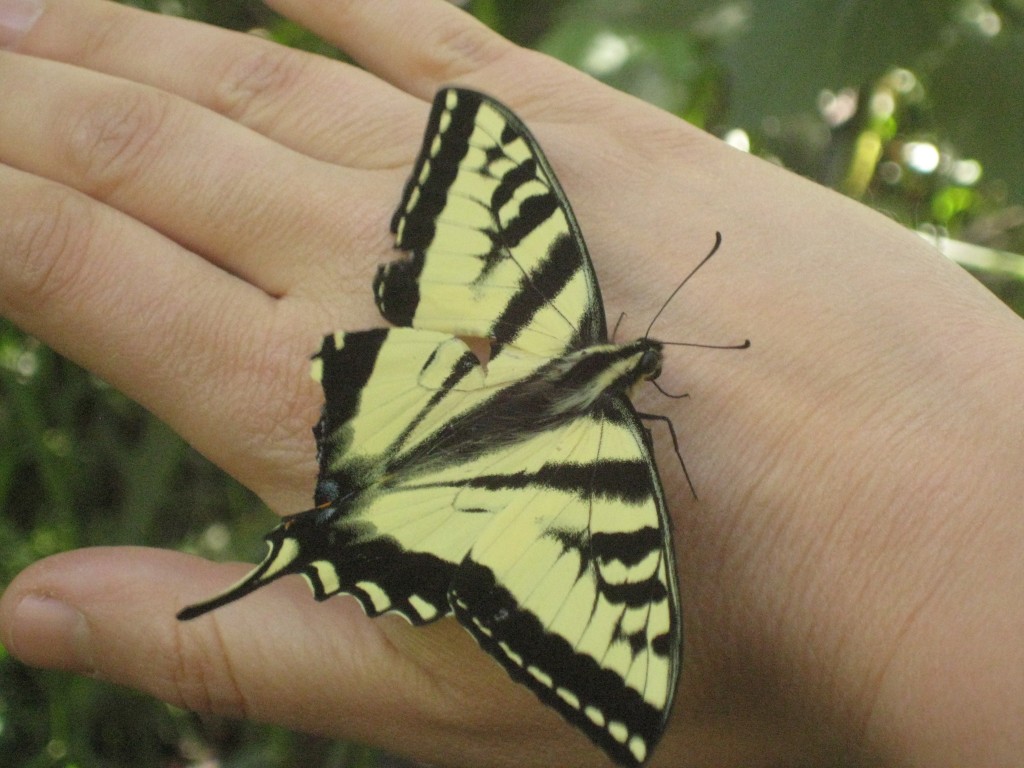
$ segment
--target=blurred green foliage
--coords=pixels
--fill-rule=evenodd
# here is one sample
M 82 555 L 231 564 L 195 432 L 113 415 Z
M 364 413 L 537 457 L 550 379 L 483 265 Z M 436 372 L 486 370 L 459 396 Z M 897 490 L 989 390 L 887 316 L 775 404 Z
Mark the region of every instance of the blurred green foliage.
M 471 0 L 467 9 L 513 41 L 548 52 L 623 90 L 637 94 L 740 146 L 868 203 L 905 224 L 952 242 L 949 251 L 1018 310 L 1024 307 L 1024 230 L 1024 0 L 918 0 L 914 2 L 794 0 L 790 2 L 690 0 L 658 4 L 627 0 Z M 138 405 L 0 320 L 0 577 L 6 585 L 24 566 L 53 553 L 101 543 L 190 548 L 212 557 L 256 560 L 262 553 L 261 536 L 272 520 L 253 496 L 213 467 Z M 188 714 L 135 693 L 82 678 L 27 669 L 0 652 L 0 766 L 339 766 L 396 765 L 375 752 L 271 728 Z M 241 30 L 259 28 L 280 42 L 324 55 L 338 55 L 331 46 L 251 0 L 148 0 L 131 4 Z

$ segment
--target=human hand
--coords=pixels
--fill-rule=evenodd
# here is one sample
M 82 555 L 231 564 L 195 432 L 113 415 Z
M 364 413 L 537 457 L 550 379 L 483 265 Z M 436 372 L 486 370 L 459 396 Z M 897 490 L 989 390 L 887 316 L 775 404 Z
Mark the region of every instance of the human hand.
M 638 335 L 667 293 L 723 230 L 723 250 L 658 322 L 654 335 L 669 340 L 755 340 L 747 353 L 670 351 L 662 382 L 693 397 L 677 403 L 646 394 L 642 409 L 672 416 L 701 499 L 695 504 L 666 450 L 658 451 L 675 524 L 685 627 L 684 672 L 673 721 L 652 765 L 796 762 L 839 752 L 950 758 L 951 747 L 1005 722 L 1024 685 L 1004 678 L 1020 664 L 1021 526 L 1011 514 L 1021 489 L 1013 459 L 1021 449 L 1020 421 L 1006 418 L 1022 324 L 969 278 L 877 214 L 733 150 L 676 120 L 538 55 L 510 46 L 443 2 L 276 2 L 276 7 L 341 45 L 373 75 L 242 36 L 89 0 L 54 1 L 12 54 L 0 55 L 0 197 L 0 311 L 148 407 L 282 514 L 307 507 L 315 470 L 310 430 L 321 399 L 305 368 L 324 331 L 381 326 L 368 289 L 375 266 L 394 257 L 387 229 L 436 88 L 452 81 L 490 92 L 515 108 L 539 138 L 574 204 L 598 271 L 609 315 L 629 311 L 622 338 Z M 452 621 L 415 630 L 393 616 L 369 621 L 350 599 L 316 604 L 299 580 L 285 580 L 199 623 L 178 625 L 175 611 L 230 584 L 245 567 L 204 563 L 183 554 L 126 548 L 73 552 L 41 562 L 17 577 L 0 605 L 3 642 L 27 663 L 93 673 L 173 702 L 374 743 L 421 759 L 458 765 L 594 764 L 599 753 L 503 674 Z M 999 704 L 929 674 L 933 667 L 1008 693 Z M 62 618 L 54 610 L 58 599 L 78 612 Z

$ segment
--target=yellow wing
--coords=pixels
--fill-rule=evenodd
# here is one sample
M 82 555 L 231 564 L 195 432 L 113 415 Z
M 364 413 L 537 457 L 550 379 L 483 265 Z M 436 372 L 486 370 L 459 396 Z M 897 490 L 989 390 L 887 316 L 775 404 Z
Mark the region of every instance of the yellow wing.
M 576 420 L 551 433 L 538 467 L 523 471 L 514 463 L 470 484 L 500 498 L 500 511 L 480 535 L 453 577 L 450 598 L 457 617 L 517 681 L 525 684 L 623 764 L 643 763 L 661 736 L 673 700 L 678 673 L 680 638 L 677 589 L 660 486 L 647 454 L 646 434 L 637 430 L 633 415 L 613 404 L 587 418 Z M 481 502 L 459 497 L 460 504 L 477 505 Z
M 382 266 L 375 281 L 375 293 L 381 313 L 395 324 L 495 340 L 498 345 L 513 344 L 546 357 L 607 340 L 600 293 L 587 250 L 568 202 L 535 139 L 518 118 L 500 103 L 467 89 L 449 89 L 439 92 L 430 115 L 422 149 L 392 222 L 398 248 L 411 252 L 411 257 Z

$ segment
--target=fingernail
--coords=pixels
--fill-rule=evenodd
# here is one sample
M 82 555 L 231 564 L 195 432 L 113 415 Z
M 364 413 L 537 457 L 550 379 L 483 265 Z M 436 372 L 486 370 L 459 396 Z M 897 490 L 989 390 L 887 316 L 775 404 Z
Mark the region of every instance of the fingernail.
M 43 12 L 43 0 L 0 0 L 0 48 L 12 48 L 35 23 Z
M 24 597 L 15 609 L 11 651 L 23 662 L 31 666 L 71 671 L 90 675 L 94 669 L 88 625 L 83 614 L 60 600 L 50 597 L 29 595 Z

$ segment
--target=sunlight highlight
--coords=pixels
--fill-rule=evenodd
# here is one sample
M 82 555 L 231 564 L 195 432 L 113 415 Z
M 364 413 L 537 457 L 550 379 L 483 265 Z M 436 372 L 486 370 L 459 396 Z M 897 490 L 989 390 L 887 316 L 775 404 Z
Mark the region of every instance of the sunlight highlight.
M 934 172 L 939 166 L 941 155 L 938 148 L 930 142 L 921 142 L 913 141 L 904 145 L 902 149 L 902 158 L 908 167 L 922 174 L 929 174 Z
M 583 68 L 589 73 L 599 77 L 609 75 L 622 68 L 632 55 L 637 47 L 635 41 L 626 38 L 609 32 L 603 32 L 594 38 L 582 61 Z
M 724 141 L 731 146 L 744 152 L 750 152 L 750 139 L 748 134 L 745 130 L 738 128 L 733 128 L 726 133 L 723 137 Z

